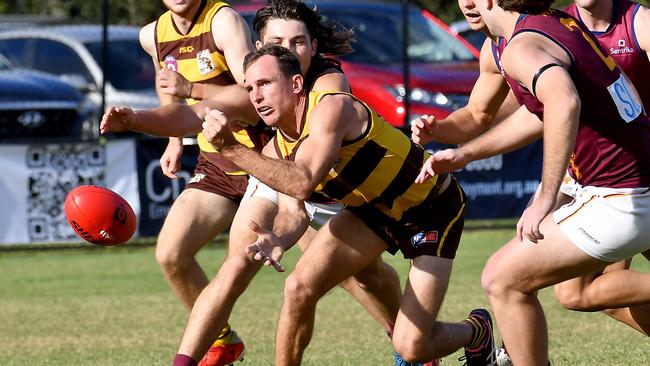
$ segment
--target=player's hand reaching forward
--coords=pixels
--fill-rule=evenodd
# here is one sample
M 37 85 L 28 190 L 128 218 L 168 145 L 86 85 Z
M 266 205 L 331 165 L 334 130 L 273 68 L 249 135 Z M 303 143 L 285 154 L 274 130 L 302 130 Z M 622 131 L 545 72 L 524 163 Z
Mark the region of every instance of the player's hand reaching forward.
M 468 162 L 466 157 L 461 149 L 447 149 L 436 152 L 428 158 L 421 169 L 421 171 L 415 181 L 417 183 L 424 183 L 433 176 L 454 171 L 463 168 Z
M 413 141 L 421 145 L 425 145 L 434 139 L 438 129 L 438 125 L 435 116 L 430 116 L 424 115 L 414 120 L 411 124 L 411 132 L 412 130 L 411 138 Z
M 120 106 L 113 107 L 109 107 L 104 114 L 100 123 L 100 133 L 104 134 L 111 132 L 121 132 L 129 130 L 134 123 L 136 118 L 135 112 L 131 108 Z
M 249 225 L 250 229 L 257 235 L 257 240 L 251 245 L 246 248 L 247 253 L 253 256 L 254 259 L 258 261 L 262 261 L 265 266 L 272 266 L 279 272 L 284 272 L 285 270 L 280 261 L 284 252 L 284 250 L 277 236 L 271 231 L 263 229 L 257 222 L 251 221 Z

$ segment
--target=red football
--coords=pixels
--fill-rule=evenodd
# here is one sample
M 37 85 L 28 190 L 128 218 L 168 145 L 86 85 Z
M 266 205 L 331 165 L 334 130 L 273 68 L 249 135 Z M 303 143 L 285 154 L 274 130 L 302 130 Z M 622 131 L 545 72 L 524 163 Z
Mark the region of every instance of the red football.
M 90 185 L 78 186 L 68 193 L 64 205 L 64 210 L 70 225 L 79 236 L 90 243 L 109 246 L 125 243 L 132 237 L 136 228 L 136 215 L 127 201 L 115 192 L 99 186 Z

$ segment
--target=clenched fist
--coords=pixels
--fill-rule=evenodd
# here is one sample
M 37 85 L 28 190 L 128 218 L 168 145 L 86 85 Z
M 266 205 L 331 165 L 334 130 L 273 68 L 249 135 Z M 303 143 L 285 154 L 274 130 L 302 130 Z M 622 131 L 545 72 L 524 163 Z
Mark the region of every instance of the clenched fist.
M 207 140 L 218 150 L 234 145 L 238 143 L 233 136 L 229 121 L 225 114 L 219 110 L 206 108 L 205 112 L 206 114 L 205 119 L 202 125 L 203 129 L 202 133 Z

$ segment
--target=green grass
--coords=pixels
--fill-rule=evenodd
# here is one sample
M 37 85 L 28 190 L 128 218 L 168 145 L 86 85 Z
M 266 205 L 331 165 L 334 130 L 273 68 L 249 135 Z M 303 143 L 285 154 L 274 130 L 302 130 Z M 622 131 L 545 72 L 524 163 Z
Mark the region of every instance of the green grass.
M 170 365 L 177 348 L 188 313 L 172 295 L 155 262 L 152 247 L 127 246 L 97 250 L 80 250 L 0 252 L 0 365 Z M 561 309 L 548 289 L 540 293 L 550 325 L 551 355 L 554 365 L 635 365 L 650 364 L 650 351 L 645 337 L 599 313 L 578 313 Z M 319 303 L 315 335 L 305 355 L 304 365 L 392 365 L 392 355 L 389 342 L 382 330 L 346 292 L 336 288 Z M 282 285 L 287 274 L 279 274 L 265 268 L 240 300 L 231 318 L 231 323 L 247 343 L 247 356 L 243 365 L 272 365 L 274 330 L 282 294 Z M 455 321 L 465 317 L 471 308 L 488 305 L 479 283 L 480 272 L 488 256 L 513 235 L 510 229 L 466 231 L 455 265 L 451 284 L 440 316 L 441 320 Z M 226 255 L 224 245 L 210 245 L 200 253 L 199 260 L 212 275 Z M 409 263 L 399 257 L 384 256 L 398 270 L 403 280 Z M 298 258 L 297 249 L 287 254 L 284 262 L 290 269 Z M 641 270 L 650 271 L 650 265 L 644 260 L 636 260 L 634 266 Z M 458 353 L 444 359 L 443 364 L 458 364 Z

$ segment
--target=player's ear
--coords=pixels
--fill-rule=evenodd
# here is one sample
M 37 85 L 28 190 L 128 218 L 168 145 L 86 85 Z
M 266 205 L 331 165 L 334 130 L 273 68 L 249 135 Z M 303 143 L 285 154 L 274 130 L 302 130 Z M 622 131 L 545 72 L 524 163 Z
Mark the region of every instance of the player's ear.
M 292 90 L 294 94 L 299 94 L 303 91 L 304 85 L 304 79 L 301 74 L 297 74 L 292 77 Z
M 260 40 L 256 40 L 255 45 L 256 49 L 258 49 L 262 48 L 263 44 Z
M 317 49 L 318 45 L 318 40 L 314 38 L 315 39 L 312 39 L 311 44 L 312 48 L 311 53 L 312 58 L 318 51 Z

